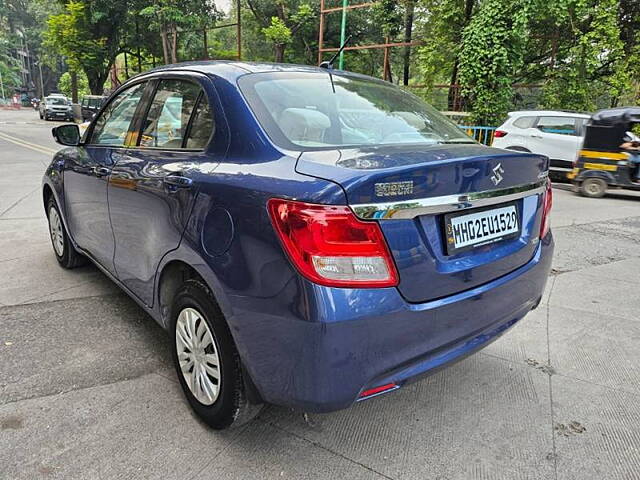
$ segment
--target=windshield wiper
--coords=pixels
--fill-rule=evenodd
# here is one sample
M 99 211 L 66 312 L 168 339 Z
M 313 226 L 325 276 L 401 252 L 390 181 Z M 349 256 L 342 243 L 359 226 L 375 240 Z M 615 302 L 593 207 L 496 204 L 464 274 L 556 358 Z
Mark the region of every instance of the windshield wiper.
M 478 142 L 472 140 L 466 139 L 455 139 L 453 140 L 448 140 L 439 142 L 439 143 L 444 144 L 477 144 Z

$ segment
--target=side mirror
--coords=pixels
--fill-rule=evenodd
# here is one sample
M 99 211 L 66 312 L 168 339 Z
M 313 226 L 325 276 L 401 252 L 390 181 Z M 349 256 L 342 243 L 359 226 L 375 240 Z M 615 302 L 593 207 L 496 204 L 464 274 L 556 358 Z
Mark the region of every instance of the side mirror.
M 75 146 L 79 145 L 80 139 L 80 133 L 78 125 L 74 124 L 67 124 L 52 128 L 52 133 L 57 143 L 67 146 Z

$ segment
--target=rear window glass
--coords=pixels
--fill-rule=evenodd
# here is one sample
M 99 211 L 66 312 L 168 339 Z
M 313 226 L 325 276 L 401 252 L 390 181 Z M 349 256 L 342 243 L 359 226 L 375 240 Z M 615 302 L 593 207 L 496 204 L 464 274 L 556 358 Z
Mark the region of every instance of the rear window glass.
M 519 128 L 525 129 L 533 126 L 535 122 L 536 118 L 537 117 L 531 116 L 526 116 L 516 119 L 513 123 L 513 125 Z
M 49 97 L 45 99 L 45 103 L 51 105 L 67 105 L 67 102 L 65 98 L 61 97 Z
M 387 144 L 405 144 L 476 143 L 459 128 L 436 110 L 418 98 L 390 84 L 380 81 L 320 72 L 272 72 L 246 75 L 240 79 L 239 85 L 250 106 L 275 144 L 290 148 L 314 149 Z
M 577 128 L 577 119 L 569 117 L 541 117 L 538 121 L 537 128 L 541 131 L 547 133 L 566 135 L 578 135 Z

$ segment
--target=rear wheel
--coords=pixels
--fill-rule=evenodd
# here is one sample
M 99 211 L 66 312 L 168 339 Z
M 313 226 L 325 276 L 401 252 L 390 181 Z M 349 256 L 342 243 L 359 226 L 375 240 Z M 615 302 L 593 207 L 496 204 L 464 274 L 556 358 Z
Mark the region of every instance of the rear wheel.
M 580 186 L 580 192 L 583 196 L 591 198 L 600 198 L 604 196 L 606 192 L 607 188 L 607 183 L 603 179 L 597 178 L 589 178 L 584 180 Z
M 47 215 L 48 219 L 50 236 L 55 255 L 58 262 L 63 268 L 71 269 L 86 263 L 86 258 L 76 251 L 69 238 L 66 231 L 57 205 L 52 197 L 48 202 L 47 207 Z
M 214 429 L 222 429 L 239 426 L 251 420 L 260 410 L 262 406 L 249 403 L 245 391 L 239 354 L 223 315 L 206 286 L 196 280 L 188 280 L 176 295 L 172 310 L 172 329 L 174 338 L 172 344 L 172 355 L 179 380 L 190 406 L 201 419 Z

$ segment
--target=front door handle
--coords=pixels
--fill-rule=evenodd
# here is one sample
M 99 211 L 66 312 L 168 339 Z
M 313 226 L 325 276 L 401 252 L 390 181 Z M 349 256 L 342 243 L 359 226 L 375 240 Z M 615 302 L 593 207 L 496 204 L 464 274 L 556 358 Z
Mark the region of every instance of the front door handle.
M 94 167 L 93 171 L 96 176 L 99 177 L 107 176 L 111 173 L 111 169 L 110 169 L 106 167 Z
M 164 177 L 163 176 L 163 180 L 166 185 L 176 188 L 182 188 L 180 189 L 190 188 L 193 182 L 191 178 L 186 177 L 179 175 L 168 175 Z

